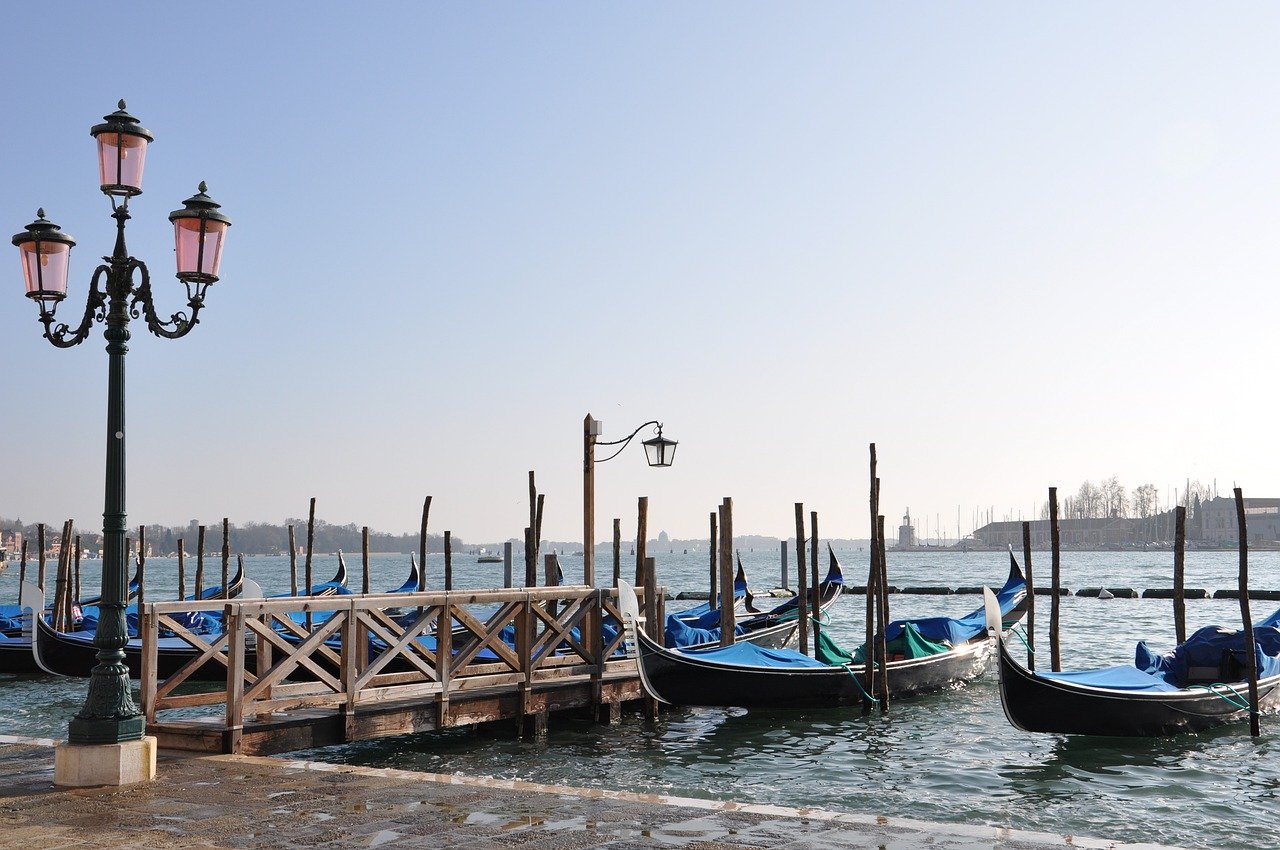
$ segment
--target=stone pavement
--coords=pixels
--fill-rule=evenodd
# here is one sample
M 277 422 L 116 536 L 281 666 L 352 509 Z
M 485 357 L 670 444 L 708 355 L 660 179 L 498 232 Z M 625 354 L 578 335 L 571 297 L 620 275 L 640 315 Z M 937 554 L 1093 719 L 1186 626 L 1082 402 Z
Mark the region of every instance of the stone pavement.
M 1039 850 L 1046 848 L 1155 848 L 1085 838 L 769 806 L 540 785 L 532 783 L 253 757 L 225 756 L 200 757 L 160 751 L 158 782 L 125 788 L 57 789 L 52 785 L 53 741 L 0 736 L 0 848 L 19 850 L 96 847 L 118 850 L 224 848 L 359 848 L 545 848 L 549 850 L 669 848 L 705 850 L 873 848 L 895 850 L 923 847 L 938 850 Z

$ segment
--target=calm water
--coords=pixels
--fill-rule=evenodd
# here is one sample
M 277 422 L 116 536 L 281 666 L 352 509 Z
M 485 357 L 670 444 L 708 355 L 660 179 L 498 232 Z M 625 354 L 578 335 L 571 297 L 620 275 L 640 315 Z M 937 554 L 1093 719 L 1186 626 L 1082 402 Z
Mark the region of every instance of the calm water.
M 306 753 L 307 757 L 374 765 L 726 799 L 1088 835 L 1124 841 L 1153 841 L 1190 847 L 1270 848 L 1280 786 L 1280 718 L 1264 718 L 1262 739 L 1250 741 L 1246 724 L 1195 736 L 1143 741 L 1029 735 L 1012 728 L 1003 716 L 991 676 L 964 689 L 894 705 L 889 719 L 863 718 L 854 710 L 795 713 L 695 709 L 670 711 L 652 724 L 631 713 L 615 728 L 555 719 L 545 743 L 522 742 L 488 731 L 431 733 Z M 1145 638 L 1158 648 L 1173 644 L 1171 603 L 1165 600 L 1079 599 L 1064 599 L 1062 645 L 1067 667 L 1131 661 L 1135 640 Z M 84 698 L 81 680 L 0 678 L 0 713 L 7 733 L 59 737 Z M 1073 589 L 1090 586 L 1171 587 L 1171 553 L 1064 553 L 1063 584 Z M 896 584 L 999 585 L 1006 575 L 1006 554 L 891 553 L 890 580 Z M 1238 567 L 1234 552 L 1190 553 L 1187 559 L 1188 587 L 1233 588 Z M 660 581 L 674 591 L 705 589 L 705 555 L 657 552 Z M 890 598 L 892 616 L 965 613 L 979 604 L 976 596 L 925 597 L 898 594 Z M 1237 601 L 1188 600 L 1188 626 L 1240 624 Z M 863 598 L 848 596 L 836 610 L 831 633 L 846 645 L 856 644 L 863 627 Z M 780 580 L 777 551 L 742 552 L 753 589 L 771 588 Z M 248 559 L 249 573 L 270 593 L 288 589 L 287 557 Z M 454 558 L 458 586 L 501 584 L 501 565 L 478 565 L 470 555 Z M 1254 588 L 1280 588 L 1280 552 L 1251 553 L 1251 583 Z M 407 556 L 376 556 L 372 563 L 373 590 L 391 589 L 407 574 Z M 176 587 L 174 561 L 148 561 L 149 595 L 158 599 Z M 866 553 L 840 552 L 850 584 L 865 582 Z M 0 575 L 0 602 L 14 601 L 17 566 Z M 1038 633 L 1047 642 L 1048 597 L 1037 597 Z M 1035 553 L 1037 584 L 1048 585 L 1048 553 Z M 337 558 L 317 559 L 315 580 L 330 578 Z M 441 584 L 442 557 L 431 556 L 429 586 Z M 569 580 L 580 570 L 580 558 L 562 558 Z M 207 584 L 218 584 L 219 562 L 206 563 Z M 1276 603 L 1254 602 L 1254 619 L 1269 614 Z M 349 560 L 352 586 L 359 586 L 359 557 Z M 624 554 L 623 576 L 635 569 Z

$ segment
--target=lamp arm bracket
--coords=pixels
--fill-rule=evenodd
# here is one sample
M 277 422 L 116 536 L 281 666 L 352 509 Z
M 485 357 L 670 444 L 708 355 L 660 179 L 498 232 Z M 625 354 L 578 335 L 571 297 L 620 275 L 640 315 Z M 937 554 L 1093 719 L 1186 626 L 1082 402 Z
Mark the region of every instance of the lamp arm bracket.
M 141 271 L 141 283 L 133 292 L 130 302 L 130 314 L 135 319 L 145 317 L 147 327 L 154 335 L 169 339 L 175 339 L 185 336 L 198 322 L 198 315 L 203 305 L 203 287 L 199 287 L 194 293 L 188 283 L 190 315 L 182 311 L 175 312 L 167 321 L 161 321 L 155 309 L 148 268 L 142 261 L 130 258 L 129 273 L 131 277 L 134 270 Z
M 42 303 L 39 318 L 45 329 L 44 336 L 52 344 L 60 348 L 69 348 L 79 344 L 87 338 L 94 321 L 103 322 L 106 317 L 107 298 L 99 284 L 103 275 L 111 273 L 108 265 L 100 265 L 95 270 L 92 277 L 84 314 L 79 325 L 74 331 L 65 323 L 54 324 L 56 306 L 52 309 L 45 309 Z
M 620 448 L 612 454 L 602 459 L 597 459 L 595 463 L 602 463 L 611 460 L 621 454 L 640 431 L 649 426 L 654 426 L 660 435 L 662 424 L 656 420 L 651 420 L 640 425 L 628 436 L 622 439 L 614 441 L 597 441 L 596 446 L 605 446 L 620 445 Z

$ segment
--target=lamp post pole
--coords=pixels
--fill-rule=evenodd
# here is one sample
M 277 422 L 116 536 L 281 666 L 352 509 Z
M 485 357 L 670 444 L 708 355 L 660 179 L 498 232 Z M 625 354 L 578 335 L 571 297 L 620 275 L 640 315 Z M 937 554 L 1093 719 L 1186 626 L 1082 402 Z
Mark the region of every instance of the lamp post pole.
M 598 462 L 605 462 L 614 458 L 623 451 L 642 429 L 651 426 L 656 428 L 657 436 L 643 442 L 648 465 L 652 467 L 669 467 L 672 463 L 677 442 L 662 437 L 662 424 L 654 419 L 639 426 L 628 437 L 616 441 L 602 442 L 598 440 L 603 428 L 603 423 L 588 414 L 584 420 L 584 492 L 583 509 L 584 523 L 583 538 L 584 584 L 594 586 L 594 545 L 595 497 L 594 468 L 596 464 L 595 449 L 597 445 L 621 447 L 616 451 Z
M 142 318 L 153 334 L 169 339 L 183 337 L 197 324 L 207 287 L 217 281 L 223 240 L 230 221 L 200 186 L 199 192 L 168 216 L 175 226 L 177 277 L 186 285 L 189 313 L 179 311 L 164 321 L 156 314 L 147 265 L 128 254 L 125 237 L 129 198 L 140 194 L 144 157 L 152 135 L 119 102 L 120 109 L 90 131 L 98 143 L 101 190 L 111 198 L 117 234 L 112 254 L 93 273 L 84 315 L 76 328 L 55 321 L 57 306 L 66 296 L 70 249 L 76 242 L 38 211 L 38 219 L 11 240 L 21 251 L 28 298 L 37 302 L 45 339 L 58 348 L 70 348 L 86 340 L 95 322 L 103 323 L 109 358 L 100 619 L 93 638 L 97 654 L 85 703 L 69 724 L 70 745 L 122 744 L 143 739 L 145 721 L 132 696 L 124 650 L 128 641 L 126 575 L 125 355 L 128 351 L 130 318 Z

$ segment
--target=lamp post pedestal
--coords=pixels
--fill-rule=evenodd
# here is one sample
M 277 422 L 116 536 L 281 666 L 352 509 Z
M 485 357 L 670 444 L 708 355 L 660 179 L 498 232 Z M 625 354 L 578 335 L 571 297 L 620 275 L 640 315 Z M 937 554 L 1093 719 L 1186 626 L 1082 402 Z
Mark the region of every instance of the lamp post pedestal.
M 63 787 L 121 786 L 153 781 L 156 777 L 157 738 L 145 735 L 142 739 L 113 744 L 92 744 L 84 745 L 61 742 L 55 750 L 54 784 Z

